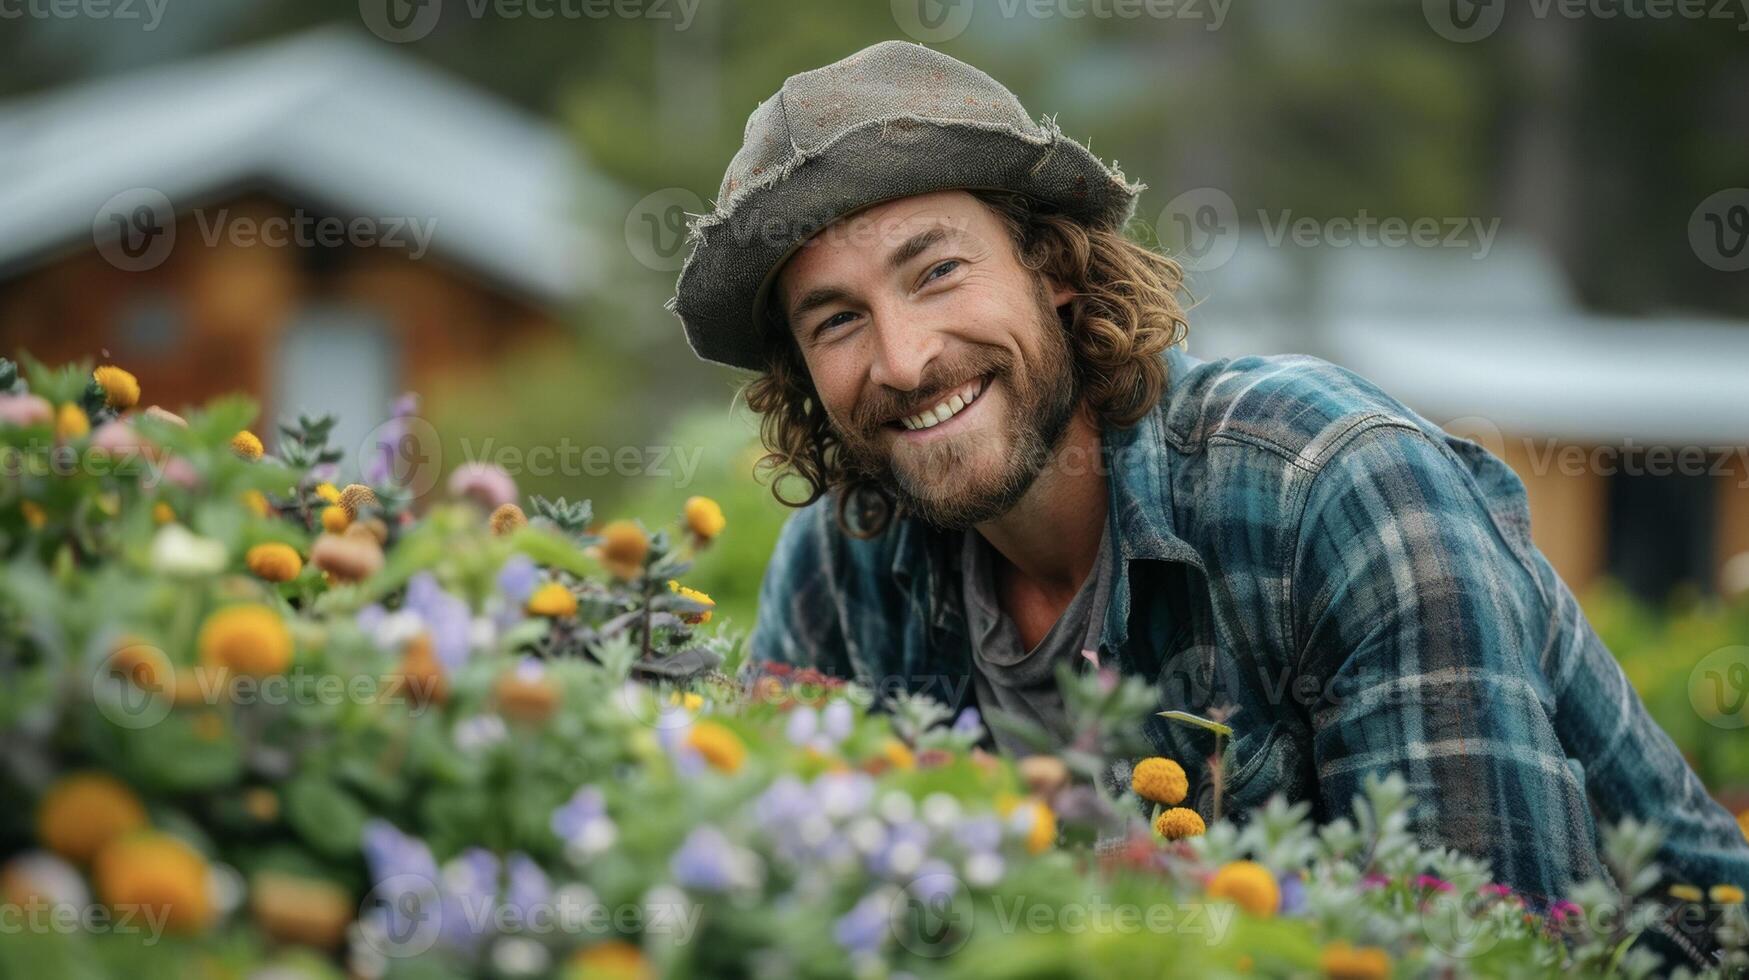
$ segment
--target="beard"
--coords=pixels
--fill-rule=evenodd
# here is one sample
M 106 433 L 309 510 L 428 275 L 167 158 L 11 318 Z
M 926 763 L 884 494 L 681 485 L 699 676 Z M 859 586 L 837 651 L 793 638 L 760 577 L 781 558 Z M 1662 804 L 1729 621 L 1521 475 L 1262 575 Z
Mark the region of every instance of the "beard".
M 884 390 L 857 406 L 848 425 L 837 426 L 849 467 L 881 488 L 900 511 L 941 529 L 963 530 L 1005 514 L 1026 494 L 1060 445 L 1082 394 L 1065 328 L 1040 279 L 1034 289 L 1034 328 L 1040 339 L 1038 364 L 1018 365 L 1009 349 L 979 344 L 954 361 L 932 365 L 915 394 L 900 395 Z M 959 432 L 918 445 L 903 445 L 886 430 L 885 420 L 911 406 L 932 403 L 971 379 L 991 378 L 980 402 L 999 386 L 1006 401 L 997 417 L 979 420 L 984 432 Z M 988 434 L 990 425 L 998 429 L 994 439 Z

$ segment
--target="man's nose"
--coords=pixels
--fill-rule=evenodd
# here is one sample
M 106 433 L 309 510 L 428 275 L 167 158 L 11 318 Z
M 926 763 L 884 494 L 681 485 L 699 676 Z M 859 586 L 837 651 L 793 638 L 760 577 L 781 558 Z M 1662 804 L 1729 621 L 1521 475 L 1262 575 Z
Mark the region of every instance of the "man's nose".
M 918 388 L 929 365 L 940 354 L 944 344 L 941 331 L 917 317 L 876 311 L 872 323 L 875 347 L 870 373 L 870 382 L 898 391 L 912 391 Z

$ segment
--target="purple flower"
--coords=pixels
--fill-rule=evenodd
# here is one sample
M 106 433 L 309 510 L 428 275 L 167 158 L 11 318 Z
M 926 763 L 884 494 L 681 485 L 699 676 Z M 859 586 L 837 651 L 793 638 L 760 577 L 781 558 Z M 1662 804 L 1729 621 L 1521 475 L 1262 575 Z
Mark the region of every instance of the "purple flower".
M 880 950 L 889 931 L 892 903 L 890 897 L 880 892 L 873 892 L 863 898 L 848 912 L 835 923 L 834 939 L 841 947 L 854 954 L 873 954 Z
M 959 713 L 950 727 L 953 732 L 981 736 L 983 728 L 980 711 L 974 706 L 968 706 Z
M 521 852 L 513 852 L 506 861 L 507 884 L 504 904 L 515 910 L 520 920 L 525 922 L 536 907 L 549 904 L 552 896 L 551 882 L 543 870 L 527 855 Z
M 790 743 L 800 746 L 813 740 L 819 727 L 819 715 L 811 706 L 799 705 L 790 711 L 785 730 L 786 737 Z
M 976 852 L 994 852 L 1000 847 L 1003 828 L 1000 818 L 990 815 L 981 815 L 964 819 L 954 831 L 955 840 L 966 850 Z
M 534 561 L 526 555 L 516 554 L 505 561 L 497 576 L 496 583 L 499 590 L 511 605 L 520 609 L 534 592 L 540 581 L 540 570 Z
M 1281 876 L 1279 882 L 1281 899 L 1280 904 L 1280 913 L 1285 916 L 1297 915 L 1304 910 L 1306 902 L 1306 890 L 1300 875 L 1295 872 Z
M 604 818 L 606 814 L 604 796 L 598 788 L 587 785 L 578 789 L 566 803 L 555 809 L 550 821 L 550 827 L 560 840 L 569 840 L 575 838 L 589 822 Z
M 756 874 L 751 866 L 752 856 L 731 843 L 721 831 L 713 826 L 705 824 L 694 828 L 670 860 L 670 872 L 681 886 L 704 891 L 722 892 L 751 883 Z
M 782 836 L 785 831 L 815 813 L 815 804 L 804 785 L 794 776 L 786 775 L 774 781 L 754 802 L 753 810 L 755 818 L 768 833 L 775 837 Z
M 916 898 L 932 909 L 938 909 L 951 901 L 960 883 L 951 866 L 941 859 L 934 858 L 924 861 L 908 888 Z
M 854 724 L 854 711 L 848 702 L 840 699 L 830 702 L 822 712 L 822 732 L 835 744 L 843 741 L 851 734 Z
M 430 572 L 420 572 L 409 579 L 403 608 L 418 615 L 425 625 L 431 637 L 435 654 L 447 670 L 456 670 L 467 660 L 473 618 L 465 601 L 444 591 Z
M 364 466 L 365 482 L 379 486 L 389 484 L 395 475 L 396 459 L 408 450 L 403 444 L 410 437 L 406 420 L 417 411 L 417 396 L 408 392 L 396 399 L 391 408 L 391 417 L 376 429 L 377 438 L 374 448 Z

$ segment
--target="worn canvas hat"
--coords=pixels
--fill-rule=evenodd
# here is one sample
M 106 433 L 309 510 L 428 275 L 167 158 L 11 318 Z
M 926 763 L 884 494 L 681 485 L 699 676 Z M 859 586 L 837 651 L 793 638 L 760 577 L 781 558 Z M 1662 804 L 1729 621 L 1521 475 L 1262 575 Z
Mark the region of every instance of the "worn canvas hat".
M 1143 185 L 1131 182 L 1060 131 L 1049 117 L 1035 123 L 1012 93 L 981 70 L 919 44 L 887 40 L 835 63 L 789 77 L 774 96 L 760 103 L 747 120 L 743 145 L 728 166 L 713 211 L 692 221 L 689 252 L 669 307 L 682 321 L 690 346 L 702 360 L 758 370 L 765 366 L 759 322 L 766 293 L 782 264 L 809 238 L 838 219 L 873 204 L 943 189 L 994 189 L 1021 192 L 1091 226 L 1119 228 L 1129 219 Z

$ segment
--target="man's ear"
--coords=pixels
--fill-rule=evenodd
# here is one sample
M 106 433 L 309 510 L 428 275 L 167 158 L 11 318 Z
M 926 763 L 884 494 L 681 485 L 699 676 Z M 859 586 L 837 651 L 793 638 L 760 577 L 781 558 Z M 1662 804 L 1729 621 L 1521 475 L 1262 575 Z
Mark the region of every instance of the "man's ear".
M 1060 282 L 1055 277 L 1045 276 L 1045 282 L 1053 308 L 1060 309 L 1076 297 L 1078 293 Z

